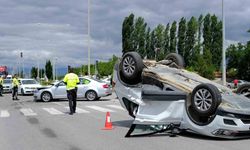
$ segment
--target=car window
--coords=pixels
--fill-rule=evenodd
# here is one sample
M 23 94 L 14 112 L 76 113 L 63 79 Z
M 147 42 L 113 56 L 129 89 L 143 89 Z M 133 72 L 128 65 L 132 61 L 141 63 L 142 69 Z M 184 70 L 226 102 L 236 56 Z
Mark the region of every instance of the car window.
M 65 83 L 63 82 L 61 82 L 57 85 L 60 86 L 65 86 Z
M 34 80 L 21 80 L 22 84 L 39 84 Z
M 11 84 L 13 82 L 10 80 L 4 80 L 3 83 L 6 84 Z
M 80 80 L 80 84 L 89 84 L 90 82 L 90 80 L 83 78 L 78 79 Z

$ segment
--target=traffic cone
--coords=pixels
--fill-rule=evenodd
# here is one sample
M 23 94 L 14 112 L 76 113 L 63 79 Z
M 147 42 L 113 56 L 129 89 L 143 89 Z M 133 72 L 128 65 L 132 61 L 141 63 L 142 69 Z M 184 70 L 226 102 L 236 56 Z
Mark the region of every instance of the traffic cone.
M 113 128 L 110 116 L 110 112 L 107 112 L 106 115 L 105 127 L 101 130 L 112 130 Z

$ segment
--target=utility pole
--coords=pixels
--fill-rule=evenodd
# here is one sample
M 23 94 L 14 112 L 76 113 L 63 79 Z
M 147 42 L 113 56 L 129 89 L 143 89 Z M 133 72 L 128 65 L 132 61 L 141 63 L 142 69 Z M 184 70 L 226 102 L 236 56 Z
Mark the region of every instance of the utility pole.
M 88 0 L 88 74 L 90 77 L 90 8 L 91 0 Z
M 222 17 L 223 21 L 221 22 L 223 22 L 222 27 L 223 31 L 222 36 L 222 81 L 224 86 L 226 86 L 226 56 L 225 52 L 226 54 L 225 50 L 226 52 L 225 47 L 225 21 L 224 6 L 224 0 L 222 0 Z

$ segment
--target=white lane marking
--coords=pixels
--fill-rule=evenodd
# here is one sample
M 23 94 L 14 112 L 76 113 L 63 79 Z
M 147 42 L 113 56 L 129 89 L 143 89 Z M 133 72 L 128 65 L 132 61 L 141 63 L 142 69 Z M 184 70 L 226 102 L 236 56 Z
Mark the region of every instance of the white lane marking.
M 61 112 L 54 108 L 44 108 L 42 109 L 53 115 L 58 115 L 65 114 Z
M 122 110 L 126 110 L 124 108 L 118 105 L 106 105 L 106 106 L 117 109 Z
M 97 106 L 92 105 L 90 106 L 85 106 L 87 107 L 98 111 L 105 112 L 116 112 L 110 109 L 105 108 Z
M 89 111 L 76 107 L 76 113 L 91 113 Z M 69 107 L 65 107 L 68 111 L 69 111 Z
M 30 108 L 23 108 L 19 110 L 21 111 L 21 113 L 25 116 L 36 116 L 37 114 Z
M 60 106 L 64 106 L 65 107 L 69 105 L 66 103 L 62 103 L 64 104 L 57 102 L 51 102 L 53 103 Z
M 6 110 L 2 110 L 0 116 L 1 117 L 5 118 L 10 116 L 9 112 Z

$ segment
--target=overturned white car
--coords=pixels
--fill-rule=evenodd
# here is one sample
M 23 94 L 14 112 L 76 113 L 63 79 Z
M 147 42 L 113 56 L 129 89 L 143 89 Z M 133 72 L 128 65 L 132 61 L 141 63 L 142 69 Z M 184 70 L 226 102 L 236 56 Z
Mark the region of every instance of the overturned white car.
M 128 110 L 129 115 L 135 118 L 132 126 L 127 135 L 127 136 L 131 136 L 136 126 L 145 126 L 152 128 L 156 131 L 170 130 L 173 131 L 190 131 L 209 136 L 225 138 L 241 138 L 250 137 L 250 100 L 242 95 L 236 94 L 226 87 L 219 84 L 215 83 L 196 74 L 183 69 L 184 65 L 184 61 L 180 55 L 172 53 L 167 56 L 165 60 L 158 62 L 142 60 L 139 54 L 135 52 L 127 52 L 115 66 L 113 81 L 115 85 L 115 91 L 122 106 Z

